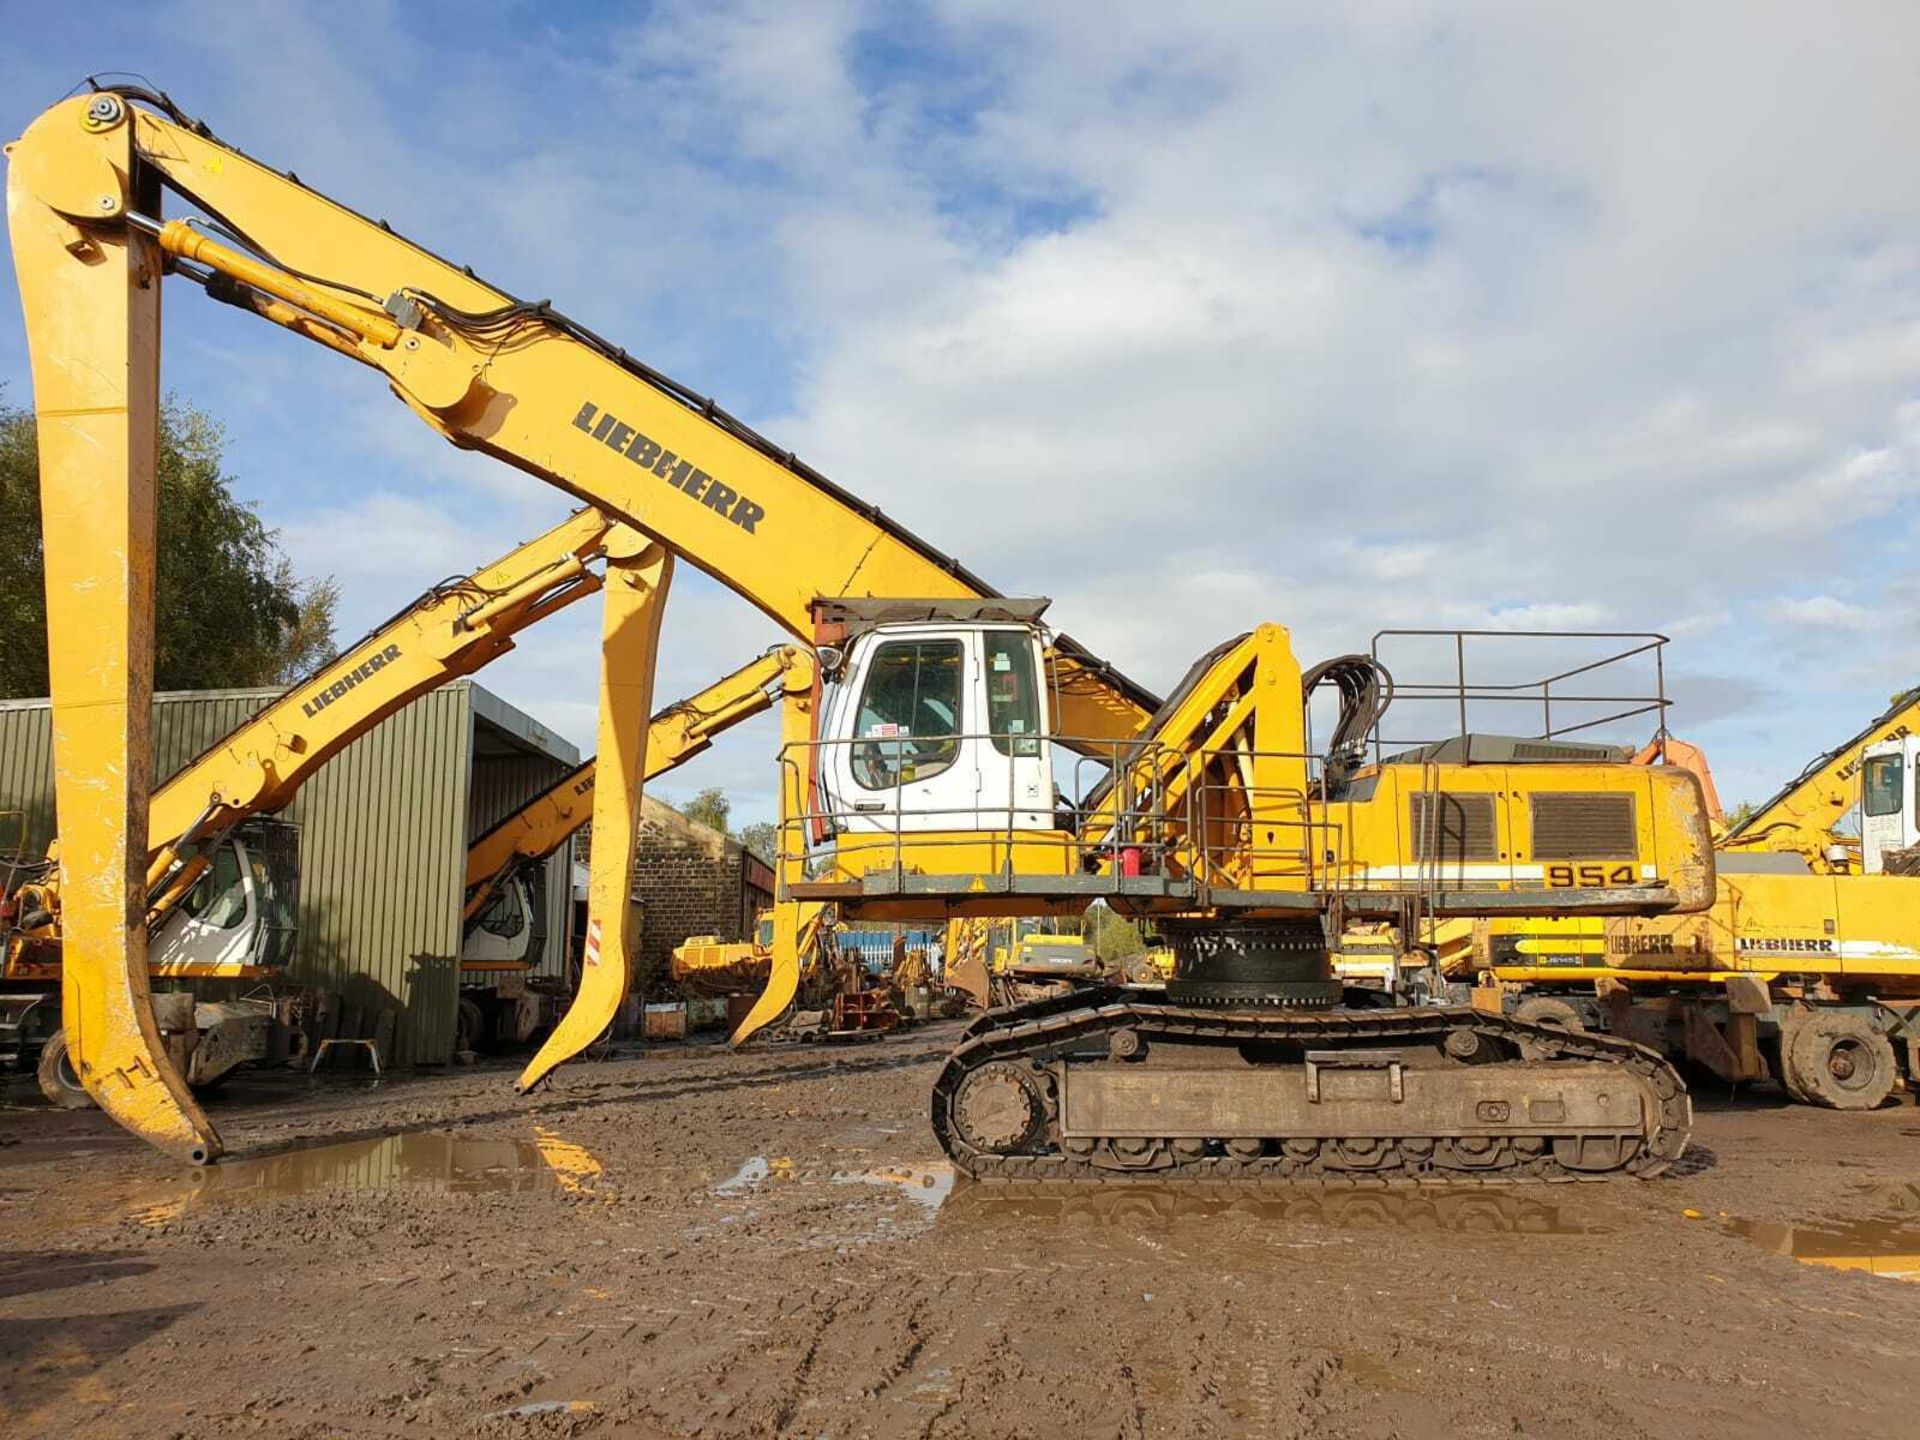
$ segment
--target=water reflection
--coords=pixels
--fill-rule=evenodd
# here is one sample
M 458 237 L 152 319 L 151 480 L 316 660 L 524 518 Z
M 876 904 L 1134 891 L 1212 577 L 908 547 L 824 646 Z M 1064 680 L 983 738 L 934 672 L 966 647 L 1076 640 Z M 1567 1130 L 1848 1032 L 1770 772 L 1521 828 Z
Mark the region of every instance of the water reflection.
M 1907 1185 L 1871 1192 L 1868 1200 L 1879 1213 L 1860 1219 L 1837 1220 L 1825 1219 L 1802 1223 L 1723 1217 L 1722 1228 L 1771 1254 L 1789 1257 L 1810 1265 L 1860 1272 L 1908 1282 L 1920 1281 L 1920 1185 Z
M 169 1185 L 164 1195 L 138 1200 L 136 1214 L 145 1224 L 163 1224 L 198 1205 L 299 1196 L 407 1189 L 437 1194 L 525 1193 L 588 1193 L 603 1177 L 603 1166 L 590 1151 L 540 1126 L 533 1139 L 461 1137 L 439 1132 L 408 1132 L 333 1144 L 307 1146 L 257 1158 L 235 1159 L 191 1172 Z

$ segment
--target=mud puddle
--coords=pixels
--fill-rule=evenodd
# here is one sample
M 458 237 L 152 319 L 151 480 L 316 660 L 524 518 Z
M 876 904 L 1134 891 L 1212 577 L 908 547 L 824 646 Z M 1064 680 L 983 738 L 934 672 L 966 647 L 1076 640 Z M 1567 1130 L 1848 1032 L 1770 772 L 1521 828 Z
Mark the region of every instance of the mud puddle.
M 160 1191 L 149 1191 L 135 1199 L 132 1214 L 143 1223 L 158 1226 L 202 1205 L 256 1202 L 303 1196 L 334 1195 L 403 1189 L 433 1194 L 584 1193 L 596 1191 L 604 1173 L 601 1163 L 590 1151 L 538 1126 L 532 1138 L 470 1138 L 439 1132 L 404 1132 L 355 1141 L 308 1146 L 257 1158 L 230 1160 L 191 1173 Z
M 833 1183 L 840 1185 L 860 1184 L 890 1188 L 930 1213 L 939 1211 L 953 1193 L 956 1185 L 956 1174 L 951 1164 L 943 1163 L 923 1166 L 879 1166 L 856 1172 L 838 1172 L 833 1177 Z
M 1878 1213 L 1862 1218 L 1800 1222 L 1755 1220 L 1729 1215 L 1718 1217 L 1722 1229 L 1769 1253 L 1827 1268 L 1860 1272 L 1907 1282 L 1920 1282 L 1920 1185 L 1907 1185 L 1869 1193 Z
M 790 1157 L 768 1157 L 761 1154 L 747 1158 L 732 1175 L 713 1186 L 713 1194 L 724 1197 L 736 1197 L 748 1194 L 770 1181 L 790 1181 L 796 1178 L 795 1161 Z

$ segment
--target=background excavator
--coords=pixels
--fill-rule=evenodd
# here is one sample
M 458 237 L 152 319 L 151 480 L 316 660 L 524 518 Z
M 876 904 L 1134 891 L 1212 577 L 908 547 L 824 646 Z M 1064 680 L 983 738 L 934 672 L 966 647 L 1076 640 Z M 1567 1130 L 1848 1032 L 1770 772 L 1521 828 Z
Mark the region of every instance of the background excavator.
M 283 978 L 293 953 L 299 886 L 299 849 L 296 828 L 272 819 L 331 757 L 424 693 L 479 669 L 513 648 L 519 632 L 603 587 L 599 568 L 633 566 L 647 555 L 647 542 L 591 509 L 581 511 L 492 564 L 434 587 L 288 690 L 161 785 L 152 794 L 142 888 L 148 976 L 182 982 L 239 981 L 251 988 Z M 4 1036 L 18 1052 L 35 1036 L 44 1038 L 38 1065 L 42 1090 L 58 1104 L 86 1104 L 53 993 L 62 983 L 64 885 L 57 839 L 44 860 L 22 870 L 0 903 L 5 939 L 0 1005 L 7 1018 Z M 210 1085 L 241 1063 L 293 1056 L 286 1005 L 271 998 L 207 998 L 184 988 L 156 998 L 159 1032 L 189 1085 Z
M 468 851 L 464 916 L 468 937 L 462 956 L 463 980 L 502 971 L 517 975 L 527 969 L 527 939 L 534 931 L 534 907 L 528 876 L 591 819 L 597 766 L 591 758 L 477 839 Z M 784 695 L 808 696 L 816 683 L 813 655 L 801 646 L 777 646 L 717 682 L 654 715 L 648 731 L 644 779 L 654 780 L 707 750 L 718 735 L 778 704 Z M 544 1019 L 522 1003 L 520 989 L 479 983 L 462 992 L 463 1033 L 476 1038 L 491 1035 L 524 1042 Z
M 150 819 L 148 975 L 175 982 L 244 981 L 251 992 L 283 979 L 293 955 L 300 872 L 297 830 L 273 819 L 326 761 L 423 693 L 478 670 L 512 648 L 520 631 L 603 588 L 601 569 L 630 567 L 646 554 L 645 543 L 592 510 L 583 510 L 487 567 L 435 586 L 207 750 L 155 790 Z M 522 1040 L 549 1021 L 555 996 L 527 987 L 525 977 L 539 962 L 532 871 L 581 827 L 589 814 L 594 765 L 590 760 L 476 840 L 468 852 L 458 1049 L 470 1048 L 513 1017 L 512 1038 Z M 58 843 L 0 901 L 6 932 L 2 1038 L 19 1053 L 39 1039 L 38 1076 L 47 1098 L 65 1107 L 91 1103 L 70 1062 L 57 999 L 61 973 Z M 200 987 L 155 994 L 156 1023 L 189 1086 L 213 1085 L 239 1064 L 297 1059 L 302 1045 L 285 997 L 210 998 Z M 783 678 L 805 690 L 812 685 L 811 658 L 795 647 L 780 647 L 652 718 L 648 773 L 663 774 L 706 750 L 716 735 L 774 704 Z
M 976 1176 L 1284 1176 L 1353 1173 L 1443 1177 L 1658 1174 L 1683 1150 L 1691 1111 L 1673 1068 L 1634 1044 L 1445 1007 L 1341 1011 L 1327 940 L 1350 917 L 1688 912 L 1710 903 L 1714 870 L 1699 783 L 1683 769 L 1596 762 L 1592 746 L 1451 741 L 1364 761 L 1391 680 L 1365 656 L 1302 669 L 1281 626 L 1259 625 L 1204 654 L 1164 704 L 1044 624 L 1044 602 L 1012 600 L 734 419 L 545 303 L 519 301 L 219 141 L 160 94 L 114 89 L 62 101 L 10 148 L 9 211 L 39 411 L 56 765 L 67 873 L 65 981 L 77 1072 L 107 1110 L 166 1150 L 204 1162 L 220 1144 L 158 1045 L 146 1003 L 145 932 L 124 903 L 144 845 L 153 434 L 161 278 L 167 274 L 378 371 L 418 417 L 455 444 L 493 455 L 614 515 L 742 595 L 820 657 L 821 688 L 782 707 L 780 848 L 771 983 L 741 1033 L 784 1011 L 798 976 L 797 937 L 810 903 L 874 921 L 1079 911 L 1095 900 L 1154 920 L 1178 956 L 1165 990 L 1099 992 L 988 1015 L 948 1058 L 933 1091 L 933 1129 L 959 1169 Z M 630 938 L 621 933 L 632 842 L 601 823 L 639 792 L 652 667 L 611 664 L 604 648 L 589 931 L 579 996 L 520 1081 L 531 1086 L 599 1033 L 626 990 Z M 623 598 L 620 654 L 642 653 L 656 637 L 670 563 Z M 1306 700 L 1323 684 L 1339 696 L 1341 715 L 1324 747 L 1309 743 Z M 1058 802 L 1054 760 L 1100 777 Z M 1494 862 L 1463 843 L 1489 829 L 1502 840 Z M 165 219 L 168 193 L 200 218 Z
M 1773 796 L 1718 835 L 1716 902 L 1702 915 L 1651 918 L 1491 920 L 1453 930 L 1439 940 L 1452 978 L 1472 981 L 1510 1012 L 1539 1022 L 1622 1033 L 1734 1082 L 1776 1078 L 1796 1101 L 1841 1109 L 1871 1109 L 1920 1076 L 1920 887 L 1884 857 L 1914 843 L 1916 805 L 1907 782 L 1920 714 L 1920 689 L 1902 694 L 1862 730 L 1815 758 Z M 1858 808 L 1860 834 L 1841 833 L 1841 823 Z

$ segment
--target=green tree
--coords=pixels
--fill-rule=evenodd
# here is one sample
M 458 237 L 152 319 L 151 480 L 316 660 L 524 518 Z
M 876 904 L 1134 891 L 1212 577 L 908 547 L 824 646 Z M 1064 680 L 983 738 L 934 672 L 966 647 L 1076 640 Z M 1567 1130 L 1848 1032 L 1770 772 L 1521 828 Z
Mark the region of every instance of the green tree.
M 729 834 L 730 802 L 721 787 L 706 787 L 680 810 L 685 817 L 725 835 Z
M 1144 952 L 1147 947 L 1138 923 L 1114 914 L 1103 905 L 1096 905 L 1088 914 L 1082 933 L 1091 933 L 1096 957 L 1104 962 L 1116 962 Z
M 774 823 L 762 821 L 743 826 L 737 837 L 748 851 L 758 856 L 770 864 L 774 863 L 778 852 L 778 831 Z
M 297 679 L 333 653 L 333 621 L 339 593 L 332 579 L 300 580 L 253 508 L 233 495 L 231 478 L 223 472 L 224 434 L 209 414 L 169 397 L 159 418 L 154 683 L 159 690 L 266 686 Z M 48 690 L 43 562 L 35 423 L 29 412 L 0 408 L 0 535 L 0 613 L 9 621 L 6 642 L 0 646 L 0 699 L 44 695 Z
M 1742 802 L 1726 815 L 1727 824 L 1731 828 L 1735 828 L 1749 820 L 1756 812 L 1757 807 L 1751 802 Z

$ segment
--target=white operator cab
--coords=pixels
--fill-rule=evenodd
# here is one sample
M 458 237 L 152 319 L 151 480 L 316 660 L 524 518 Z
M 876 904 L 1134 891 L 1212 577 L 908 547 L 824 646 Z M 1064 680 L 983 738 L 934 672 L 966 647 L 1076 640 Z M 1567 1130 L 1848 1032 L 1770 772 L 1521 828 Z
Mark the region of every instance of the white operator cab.
M 460 962 L 463 969 L 473 971 L 495 971 L 532 968 L 540 960 L 544 944 L 543 908 L 536 886 L 527 869 L 522 868 L 499 885 L 490 900 L 467 925 L 462 942 Z
M 1920 844 L 1920 737 L 1904 736 L 1871 744 L 1863 751 L 1861 812 L 1860 817 L 1863 870 L 1870 874 L 1885 872 L 1884 852 L 1908 850 Z
M 299 873 L 298 827 L 284 822 L 254 818 L 216 843 L 204 874 L 163 921 L 149 942 L 150 965 L 161 974 L 183 976 L 235 975 L 258 970 L 284 970 L 291 962 L 296 931 Z
M 994 599 L 986 601 L 822 601 L 822 616 L 844 627 L 844 644 L 822 647 L 824 690 L 814 760 L 821 803 L 837 833 L 1045 830 L 1055 825 L 1051 746 L 1045 689 L 1044 637 L 1038 621 L 1047 601 Z

